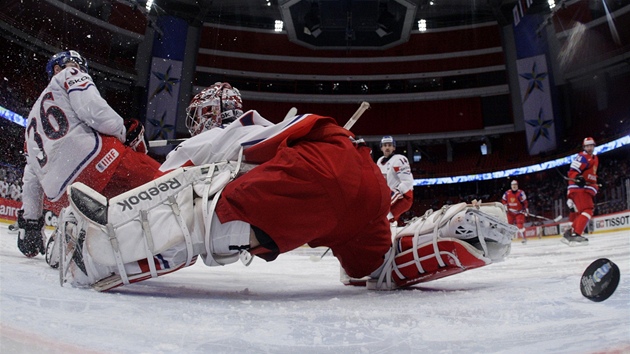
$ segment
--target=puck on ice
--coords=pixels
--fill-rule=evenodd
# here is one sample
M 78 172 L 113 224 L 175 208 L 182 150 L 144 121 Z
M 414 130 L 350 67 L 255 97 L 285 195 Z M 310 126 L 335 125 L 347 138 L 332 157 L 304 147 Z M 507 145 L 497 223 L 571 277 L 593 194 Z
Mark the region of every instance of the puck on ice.
M 600 302 L 605 300 L 611 296 L 616 289 L 620 279 L 620 272 L 618 266 L 611 261 L 605 258 L 600 258 L 590 264 L 584 272 L 581 278 L 580 289 L 583 296 L 594 302 Z

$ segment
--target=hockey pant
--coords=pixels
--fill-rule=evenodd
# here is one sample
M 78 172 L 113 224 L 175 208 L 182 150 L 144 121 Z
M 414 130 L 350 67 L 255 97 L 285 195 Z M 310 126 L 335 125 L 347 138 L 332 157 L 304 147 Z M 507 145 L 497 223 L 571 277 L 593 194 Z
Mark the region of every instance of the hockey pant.
M 68 282 L 77 287 L 90 287 L 102 291 L 166 274 L 193 264 L 200 255 L 207 265 L 221 265 L 236 262 L 239 258 L 239 251 L 220 254 L 214 252 L 210 233 L 216 202 L 224 186 L 236 176 L 241 165 L 237 163 L 222 162 L 203 166 L 177 169 L 155 180 L 108 200 L 85 185 L 76 183 L 68 188 L 70 206 L 62 211 L 60 225 L 63 242 L 57 242 L 61 256 L 59 269 L 61 285 Z
M 393 242 L 391 250 L 387 253 L 383 266 L 362 281 L 371 289 L 389 290 L 438 279 L 504 260 L 510 254 L 511 242 L 519 229 L 507 223 L 504 206 L 499 203 L 467 204 L 461 203 L 453 206 L 445 206 L 437 211 L 429 211 L 392 235 Z M 345 278 L 342 271 L 342 282 L 349 285 L 357 285 L 361 279 Z

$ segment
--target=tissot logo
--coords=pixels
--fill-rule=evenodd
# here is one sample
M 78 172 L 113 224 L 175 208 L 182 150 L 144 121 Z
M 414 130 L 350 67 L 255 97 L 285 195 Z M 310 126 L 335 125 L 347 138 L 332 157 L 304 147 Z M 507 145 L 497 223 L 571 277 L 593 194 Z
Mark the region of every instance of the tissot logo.
M 630 224 L 630 216 L 626 215 L 627 216 L 613 217 L 612 217 L 604 219 L 606 228 L 607 227 L 612 227 L 628 225 Z
M 134 195 L 128 198 L 121 202 L 118 202 L 117 205 L 121 207 L 122 212 L 130 210 L 133 210 L 133 206 L 134 206 L 145 200 L 151 200 L 162 193 L 167 192 L 170 190 L 174 190 L 181 187 L 181 183 L 175 178 L 166 181 L 157 185 L 157 186 L 149 188 Z

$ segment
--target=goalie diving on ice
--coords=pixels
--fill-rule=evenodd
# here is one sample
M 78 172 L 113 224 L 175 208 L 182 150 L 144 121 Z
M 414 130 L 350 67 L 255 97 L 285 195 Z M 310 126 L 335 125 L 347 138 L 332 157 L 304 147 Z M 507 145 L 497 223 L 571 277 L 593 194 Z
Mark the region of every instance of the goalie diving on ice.
M 254 111 L 243 112 L 238 90 L 225 83 L 216 83 L 193 98 L 188 110 L 188 124 L 194 136 L 174 149 L 161 167 L 163 174 L 151 182 L 109 199 L 79 183 L 68 188 L 69 206 L 60 216 L 61 241 L 57 249 L 61 255 L 60 282 L 103 291 L 163 275 L 193 264 L 200 257 L 207 266 L 222 266 L 237 262 L 243 251 L 268 261 L 305 244 L 311 247 L 329 247 L 339 262 L 346 280 L 364 280 L 371 289 L 394 289 L 455 274 L 501 261 L 509 254 L 511 242 L 517 230 L 506 222 L 504 208 L 496 203 L 475 205 L 459 204 L 426 213 L 392 236 L 387 216 L 390 205 L 389 188 L 371 157 L 369 148 L 330 117 L 305 114 L 273 124 Z

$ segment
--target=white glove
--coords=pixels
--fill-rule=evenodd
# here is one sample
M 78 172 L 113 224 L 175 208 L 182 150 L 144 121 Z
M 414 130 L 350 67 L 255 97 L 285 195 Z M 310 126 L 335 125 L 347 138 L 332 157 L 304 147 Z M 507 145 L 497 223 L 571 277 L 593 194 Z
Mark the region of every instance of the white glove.
M 577 212 L 577 208 L 574 203 L 572 199 L 567 199 L 567 205 L 572 212 Z

